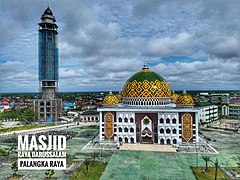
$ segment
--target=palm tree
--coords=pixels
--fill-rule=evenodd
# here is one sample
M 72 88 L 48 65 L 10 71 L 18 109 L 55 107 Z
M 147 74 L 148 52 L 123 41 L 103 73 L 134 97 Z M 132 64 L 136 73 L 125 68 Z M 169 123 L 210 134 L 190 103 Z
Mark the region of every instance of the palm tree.
M 91 154 L 91 155 L 93 159 L 93 164 L 95 164 L 96 157 L 98 160 L 99 158 L 100 153 L 98 152 L 94 152 L 92 153 Z
M 51 179 L 51 178 L 55 173 L 56 172 L 52 169 L 51 171 L 50 169 L 45 172 L 46 178 L 47 179 Z
M 88 159 L 85 159 L 84 163 L 86 167 L 86 171 L 87 171 L 86 175 L 88 175 L 89 170 L 89 166 L 90 162 Z
M 8 163 L 9 159 L 10 154 L 14 153 L 16 148 L 14 147 L 10 147 L 12 148 L 4 148 L 5 152 L 5 154 L 7 157 L 7 161 Z
M 206 163 L 206 167 L 205 170 L 208 171 L 208 161 L 210 161 L 210 157 L 208 156 L 202 156 L 202 158 L 205 162 Z
M 212 161 L 213 166 L 214 164 L 215 170 L 215 180 L 217 180 L 217 173 L 219 166 L 220 168 L 221 163 L 218 162 L 218 160 L 217 158 L 214 162 Z
M 11 168 L 14 172 L 13 175 L 14 176 L 16 176 L 16 172 L 18 171 L 18 165 L 16 160 L 12 165 Z

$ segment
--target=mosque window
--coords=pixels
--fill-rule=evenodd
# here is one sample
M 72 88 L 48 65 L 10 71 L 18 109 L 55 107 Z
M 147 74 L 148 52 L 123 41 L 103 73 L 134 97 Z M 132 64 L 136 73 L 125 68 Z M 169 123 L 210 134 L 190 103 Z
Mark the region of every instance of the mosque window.
M 173 139 L 173 144 L 177 144 L 177 140 L 175 139 Z
M 126 126 L 124 129 L 124 132 L 128 132 L 128 128 Z
M 127 142 L 128 144 L 128 138 L 126 137 L 124 139 L 126 144 Z
M 170 123 L 170 119 L 168 117 L 166 120 L 167 125 L 168 124 Z
M 122 128 L 120 126 L 119 128 L 119 132 L 122 132 Z
M 122 118 L 120 116 L 118 119 L 119 122 L 122 122 Z
M 173 124 L 176 124 L 176 120 L 175 117 L 172 121 Z
M 40 106 L 44 106 L 44 102 L 42 102 L 41 101 Z
M 173 129 L 173 134 L 176 134 L 176 129 Z
M 160 144 L 164 144 L 164 140 L 163 137 L 160 141 Z
M 122 142 L 122 137 L 119 137 L 119 142 Z
M 160 130 L 160 133 L 164 133 L 164 129 L 162 127 Z
M 134 143 L 134 138 L 132 136 L 130 139 L 131 143 Z
M 132 124 L 134 121 L 134 120 L 131 116 L 130 121 Z
M 126 116 L 124 119 L 125 124 L 126 123 L 128 122 L 128 118 Z
M 166 131 L 167 134 L 170 134 L 171 132 L 172 131 L 168 128 Z
M 167 139 L 167 144 L 171 144 L 170 139 Z
M 50 106 L 50 102 L 47 102 L 46 105 L 49 106 Z
M 160 120 L 160 123 L 164 123 L 164 119 L 162 117 Z
M 130 130 L 130 132 L 134 132 L 134 128 L 131 127 Z

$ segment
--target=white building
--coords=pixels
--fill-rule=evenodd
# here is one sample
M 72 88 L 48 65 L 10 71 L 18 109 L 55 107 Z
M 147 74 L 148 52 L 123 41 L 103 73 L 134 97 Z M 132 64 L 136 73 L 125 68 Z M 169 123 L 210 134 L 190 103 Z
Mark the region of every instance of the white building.
M 200 107 L 199 116 L 199 122 L 202 123 L 208 123 L 218 120 L 218 106 L 214 105 L 210 105 L 206 106 Z
M 108 141 L 130 143 L 147 143 L 170 144 L 193 143 L 198 143 L 198 127 L 199 109 L 194 107 L 194 102 L 191 96 L 185 92 L 177 97 L 176 93 L 172 93 L 166 80 L 164 79 L 158 74 L 152 71 L 145 64 L 141 71 L 129 78 L 123 87 L 121 101 L 120 103 L 117 97 L 111 93 L 104 98 L 103 105 L 98 110 L 100 113 L 100 141 Z

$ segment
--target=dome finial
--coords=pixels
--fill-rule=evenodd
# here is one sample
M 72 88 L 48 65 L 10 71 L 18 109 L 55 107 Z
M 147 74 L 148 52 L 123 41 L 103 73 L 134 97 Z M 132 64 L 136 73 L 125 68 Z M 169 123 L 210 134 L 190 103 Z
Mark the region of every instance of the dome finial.
M 144 65 L 142 69 L 142 70 L 147 69 L 149 69 L 148 65 L 145 61 L 144 63 Z

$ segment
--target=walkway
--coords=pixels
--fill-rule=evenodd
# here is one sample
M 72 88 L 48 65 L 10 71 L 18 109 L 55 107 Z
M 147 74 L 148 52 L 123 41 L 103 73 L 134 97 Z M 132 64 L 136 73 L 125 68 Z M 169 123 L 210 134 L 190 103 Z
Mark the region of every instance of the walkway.
M 5 133 L 1 133 L 0 136 L 1 137 L 15 136 L 20 134 L 24 135 L 25 134 L 35 134 L 37 133 L 50 131 L 55 130 L 63 130 L 69 128 L 67 129 L 73 128 L 85 126 L 98 125 L 98 123 L 93 122 L 81 123 L 80 121 L 79 125 L 76 125 L 76 123 L 72 123 L 60 125 L 45 127 L 38 128 L 27 130 L 22 130 L 9 132 Z
M 142 151 L 147 151 L 164 152 L 176 152 L 176 148 L 172 147 L 172 145 L 166 145 L 150 144 L 122 144 L 124 145 L 120 146 L 120 150 L 125 150 Z

